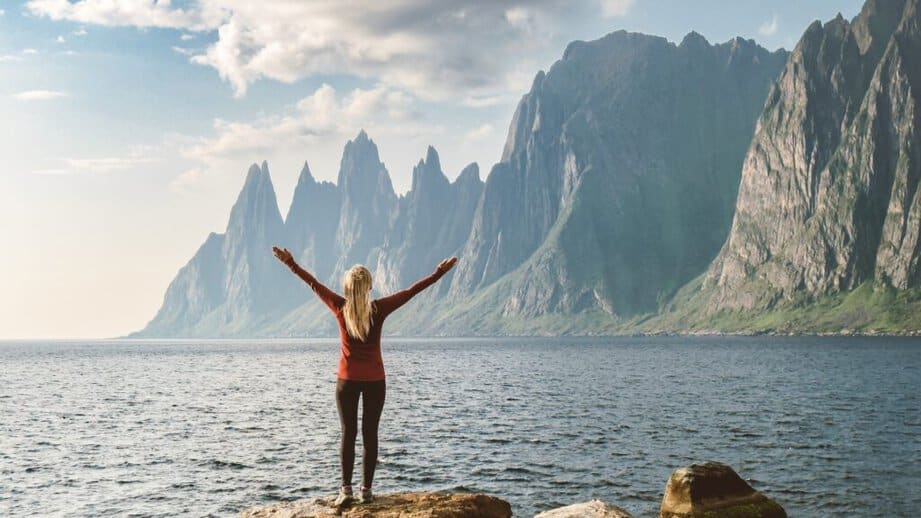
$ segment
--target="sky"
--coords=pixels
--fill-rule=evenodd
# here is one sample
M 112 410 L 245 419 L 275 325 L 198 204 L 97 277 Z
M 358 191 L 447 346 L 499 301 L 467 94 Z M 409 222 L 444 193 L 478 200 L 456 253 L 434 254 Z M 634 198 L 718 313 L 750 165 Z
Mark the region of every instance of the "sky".
M 452 181 L 469 162 L 478 162 L 483 180 L 500 156 L 514 108 L 538 71 L 548 69 L 571 40 L 593 40 L 620 29 L 663 36 L 676 43 L 694 29 L 714 44 L 742 35 L 770 49 L 793 48 L 806 27 L 816 19 L 826 21 L 840 13 L 850 19 L 860 11 L 860 0 L 634 0 L 530 1 L 381 0 L 373 3 L 344 0 L 0 0 L 0 339 L 97 338 L 121 336 L 143 327 L 160 307 L 167 285 L 211 232 L 222 232 L 249 165 L 267 159 L 283 217 L 287 212 L 299 172 L 306 161 L 317 179 L 335 181 L 344 143 L 364 128 L 376 143 L 398 194 L 409 190 L 412 169 L 431 144 L 438 150 L 445 173 Z

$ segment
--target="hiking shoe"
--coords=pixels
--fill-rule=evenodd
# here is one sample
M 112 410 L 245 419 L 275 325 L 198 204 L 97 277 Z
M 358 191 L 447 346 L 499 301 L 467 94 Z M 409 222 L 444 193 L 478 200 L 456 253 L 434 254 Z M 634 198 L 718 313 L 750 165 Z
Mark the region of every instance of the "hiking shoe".
M 351 503 L 353 499 L 353 494 L 351 486 L 342 486 L 340 490 L 339 494 L 334 503 L 335 507 L 340 507 L 345 506 Z
M 373 499 L 373 495 L 370 488 L 362 487 L 360 490 L 357 500 L 360 504 L 370 503 Z

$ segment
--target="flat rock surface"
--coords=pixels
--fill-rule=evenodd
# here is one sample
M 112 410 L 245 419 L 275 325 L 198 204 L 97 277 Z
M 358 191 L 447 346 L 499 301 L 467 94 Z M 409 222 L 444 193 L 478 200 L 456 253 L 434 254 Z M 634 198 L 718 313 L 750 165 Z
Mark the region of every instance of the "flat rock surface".
M 385 495 L 376 495 L 373 502 L 366 504 L 355 503 L 340 510 L 333 506 L 334 497 L 282 502 L 263 507 L 255 507 L 240 513 L 241 518 L 322 518 L 339 516 L 349 518 L 460 518 L 464 517 L 507 518 L 512 516 L 510 504 L 498 498 L 480 494 L 403 493 Z
M 632 516 L 624 510 L 596 499 L 589 502 L 575 504 L 546 511 L 535 515 L 535 518 L 632 518 Z

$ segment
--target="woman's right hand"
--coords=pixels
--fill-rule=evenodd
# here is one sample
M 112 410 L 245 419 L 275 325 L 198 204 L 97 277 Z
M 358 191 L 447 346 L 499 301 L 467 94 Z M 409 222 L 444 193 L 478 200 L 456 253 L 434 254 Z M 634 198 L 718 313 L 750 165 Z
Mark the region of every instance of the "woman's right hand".
M 438 270 L 442 272 L 446 272 L 450 270 L 455 265 L 457 261 L 457 257 L 451 257 L 451 258 L 443 260 L 437 267 Z
M 286 265 L 290 265 L 293 261 L 293 256 L 290 251 L 286 248 L 281 249 L 273 245 L 272 249 L 276 258 L 277 258 Z

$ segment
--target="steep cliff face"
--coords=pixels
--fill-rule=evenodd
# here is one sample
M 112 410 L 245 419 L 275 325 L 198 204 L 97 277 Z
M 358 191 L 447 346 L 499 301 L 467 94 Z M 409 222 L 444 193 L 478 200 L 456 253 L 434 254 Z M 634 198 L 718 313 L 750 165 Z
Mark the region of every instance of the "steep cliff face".
M 839 17 L 823 25 L 817 22 L 808 28 L 770 93 L 744 165 L 735 216 L 728 239 L 703 280 L 701 293 L 692 303 L 712 314 L 719 311 L 762 310 L 792 302 L 851 290 L 868 280 L 901 289 L 921 287 L 919 265 L 921 222 L 921 199 L 918 195 L 918 182 L 921 177 L 921 109 L 921 32 L 918 0 L 870 0 L 851 23 Z
M 168 287 L 161 308 L 144 330 L 134 335 L 139 336 L 166 337 L 176 336 L 176 330 L 191 328 L 225 301 L 224 264 L 222 260 L 223 234 L 211 233 L 189 262 L 183 266 Z
M 719 250 L 730 224 L 743 157 L 770 84 L 787 59 L 784 52 L 771 53 L 744 39 L 713 46 L 693 32 L 679 46 L 657 37 L 618 32 L 593 42 L 574 42 L 546 74 L 538 74 L 529 93 L 523 97 L 512 122 L 502 161 L 492 169 L 450 291 L 460 297 L 482 290 L 496 292 L 482 299 L 500 303 L 495 315 L 484 315 L 478 307 L 452 310 L 450 321 L 488 320 L 495 323 L 595 311 L 612 321 L 657 309 L 657 305 L 707 266 Z M 481 331 L 500 331 L 489 324 Z M 454 332 L 449 322 L 442 330 Z
M 300 264 L 310 265 L 317 278 L 324 279 L 331 275 L 335 265 L 333 256 L 330 252 L 335 244 L 340 208 L 340 194 L 336 185 L 330 182 L 317 182 L 312 175 L 306 162 L 298 179 L 292 202 L 285 221 L 285 233 L 287 237 L 287 246 Z
M 411 190 L 399 200 L 397 211 L 385 242 L 376 253 L 375 280 L 380 290 L 384 293 L 402 289 L 416 280 L 431 273 L 438 262 L 445 258 L 458 253 L 469 234 L 474 209 L 482 191 L 483 185 L 478 176 L 478 167 L 474 163 L 465 168 L 454 183 L 450 182 L 441 169 L 439 157 L 435 149 L 429 146 L 425 159 L 420 161 L 414 169 Z
M 343 272 L 356 263 L 366 263 L 372 250 L 382 245 L 396 211 L 398 201 L 389 175 L 384 165 L 380 160 L 377 147 L 362 130 L 355 139 L 347 143 L 343 153 L 337 183 L 341 198 L 340 213 L 335 238 L 334 250 L 335 264 L 332 277 L 339 278 Z
M 285 234 L 267 164 L 254 165 L 248 171 L 244 186 L 234 205 L 224 234 L 211 234 L 189 263 L 182 268 L 167 290 L 162 307 L 155 317 L 138 336 L 225 336 L 257 332 L 270 318 L 294 304 L 299 294 L 268 252 L 273 244 L 283 242 Z

